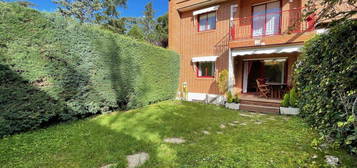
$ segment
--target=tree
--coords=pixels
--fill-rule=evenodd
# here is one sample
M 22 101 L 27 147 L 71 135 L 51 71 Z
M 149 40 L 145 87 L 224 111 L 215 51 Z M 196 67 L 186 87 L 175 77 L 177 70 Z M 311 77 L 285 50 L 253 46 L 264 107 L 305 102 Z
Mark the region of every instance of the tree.
M 20 5 L 20 6 L 27 7 L 31 7 L 35 6 L 35 4 L 31 2 L 24 0 L 18 0 L 13 3 L 16 3 Z
M 318 23 L 326 20 L 339 21 L 345 20 L 352 17 L 352 16 L 357 14 L 357 0 L 317 0 L 319 1 L 313 0 L 308 0 L 306 5 L 307 15 L 305 16 L 309 16 L 312 14 L 316 14 L 317 18 L 316 20 Z
M 53 2 L 59 5 L 58 9 L 60 13 L 64 15 L 64 16 L 68 16 L 76 18 L 82 23 L 89 22 L 113 26 L 117 26 L 122 21 L 118 21 L 119 17 L 119 13 L 117 10 L 118 7 L 126 7 L 127 0 L 53 0 Z
M 159 45 L 165 48 L 168 46 L 168 14 L 166 14 L 164 15 L 159 17 L 157 20 L 156 30 L 158 42 L 161 44 Z
M 144 34 L 142 30 L 138 25 L 134 25 L 129 31 L 127 34 L 129 36 L 139 40 L 144 40 Z
M 156 44 L 157 46 L 157 37 L 155 31 L 155 26 L 156 24 L 154 18 L 155 12 L 153 8 L 152 2 L 148 2 L 150 3 L 146 4 L 144 13 L 144 17 L 141 22 L 142 22 L 144 36 L 145 40 L 153 44 Z

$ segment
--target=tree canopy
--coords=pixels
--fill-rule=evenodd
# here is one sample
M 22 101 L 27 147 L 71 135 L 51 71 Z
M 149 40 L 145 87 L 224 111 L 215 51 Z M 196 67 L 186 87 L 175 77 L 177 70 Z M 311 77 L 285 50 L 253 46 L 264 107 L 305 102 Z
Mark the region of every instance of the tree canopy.
M 306 6 L 307 12 L 307 16 L 311 15 L 312 14 L 316 14 L 317 16 L 317 22 L 323 22 L 327 20 L 332 21 L 340 21 L 348 19 L 357 14 L 357 0 L 308 0 Z

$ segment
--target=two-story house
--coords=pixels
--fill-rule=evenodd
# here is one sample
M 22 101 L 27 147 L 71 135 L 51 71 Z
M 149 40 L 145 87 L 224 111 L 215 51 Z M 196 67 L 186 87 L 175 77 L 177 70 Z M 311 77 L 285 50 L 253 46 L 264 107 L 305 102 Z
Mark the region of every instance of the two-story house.
M 241 94 L 241 109 L 245 110 L 263 112 L 278 112 L 282 96 L 292 85 L 294 64 L 300 54 L 305 41 L 309 40 L 320 30 L 316 30 L 314 16 L 303 19 L 304 12 L 303 7 L 307 0 L 169 0 L 169 48 L 181 54 L 180 86 L 179 93 L 186 89 L 188 93 L 186 98 L 190 101 L 199 101 L 210 99 L 217 102 L 222 101 L 222 95 L 219 91 L 216 80 L 219 73 L 223 70 L 228 70 L 228 82 L 229 90 Z M 267 95 L 261 94 L 260 88 L 267 85 L 269 89 Z

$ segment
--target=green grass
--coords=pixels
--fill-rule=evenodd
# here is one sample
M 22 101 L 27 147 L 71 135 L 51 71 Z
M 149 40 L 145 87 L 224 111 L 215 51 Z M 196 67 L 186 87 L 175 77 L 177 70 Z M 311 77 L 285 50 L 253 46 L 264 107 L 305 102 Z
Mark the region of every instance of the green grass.
M 232 111 L 218 106 L 184 102 L 168 101 L 127 112 L 120 112 L 103 115 L 76 122 L 62 124 L 45 129 L 4 138 L 0 140 L 0 167 L 54 167 L 98 167 L 112 163 L 117 163 L 119 167 L 126 167 L 126 156 L 140 152 L 149 152 L 150 158 L 142 167 L 158 168 L 175 167 L 225 167 L 229 168 L 238 167 L 248 168 L 265 167 L 270 168 L 277 167 L 324 167 L 324 156 L 328 154 L 339 157 L 343 166 L 348 167 L 357 167 L 356 158 L 349 155 L 339 150 L 333 150 L 329 149 L 324 151 L 314 149 L 311 145 L 312 140 L 317 137 L 316 133 L 298 117 L 292 117 L 273 115 L 262 115 L 251 113 Z M 162 141 L 169 137 L 181 137 L 187 141 L 183 144 L 169 144 Z M 240 122 L 237 126 L 228 126 L 234 121 Z M 210 131 L 210 135 L 202 134 L 203 130 Z M 226 124 L 226 129 L 219 128 L 220 124 Z M 245 122 L 246 126 L 238 125 Z M 246 114 L 251 116 L 243 116 L 239 114 Z M 224 134 L 217 134 L 220 130 Z M 315 154 L 318 158 L 312 159 Z M 263 122 L 259 126 L 258 122 Z

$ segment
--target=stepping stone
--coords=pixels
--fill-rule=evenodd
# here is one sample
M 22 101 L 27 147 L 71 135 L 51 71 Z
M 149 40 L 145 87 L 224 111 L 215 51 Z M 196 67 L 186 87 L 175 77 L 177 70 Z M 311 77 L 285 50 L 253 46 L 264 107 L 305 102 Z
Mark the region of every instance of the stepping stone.
M 233 123 L 238 124 L 240 122 L 238 121 L 233 121 Z
M 167 138 L 163 140 L 165 141 L 164 142 L 168 143 L 177 144 L 181 144 L 186 142 L 184 139 L 180 138 Z
M 248 124 L 244 123 L 239 124 L 242 126 L 246 126 Z
M 263 123 L 262 121 L 256 121 L 255 124 L 259 125 Z
M 101 167 L 102 168 L 112 168 L 118 165 L 116 164 L 109 164 Z
M 210 132 L 208 131 L 202 131 L 202 133 L 206 135 L 210 135 Z
M 269 120 L 275 121 L 277 119 L 273 118 L 266 118 Z
M 220 127 L 222 129 L 226 128 L 227 127 L 223 124 L 221 124 Z
M 267 114 L 261 113 L 260 113 L 257 115 L 264 116 Z
M 233 123 L 229 123 L 230 126 L 237 126 L 237 125 Z
M 242 114 L 238 114 L 241 116 L 246 117 L 253 117 L 250 115 Z
M 144 164 L 149 158 L 149 154 L 144 152 L 140 152 L 142 153 L 139 153 L 127 156 L 128 166 L 128 168 L 136 168 Z

